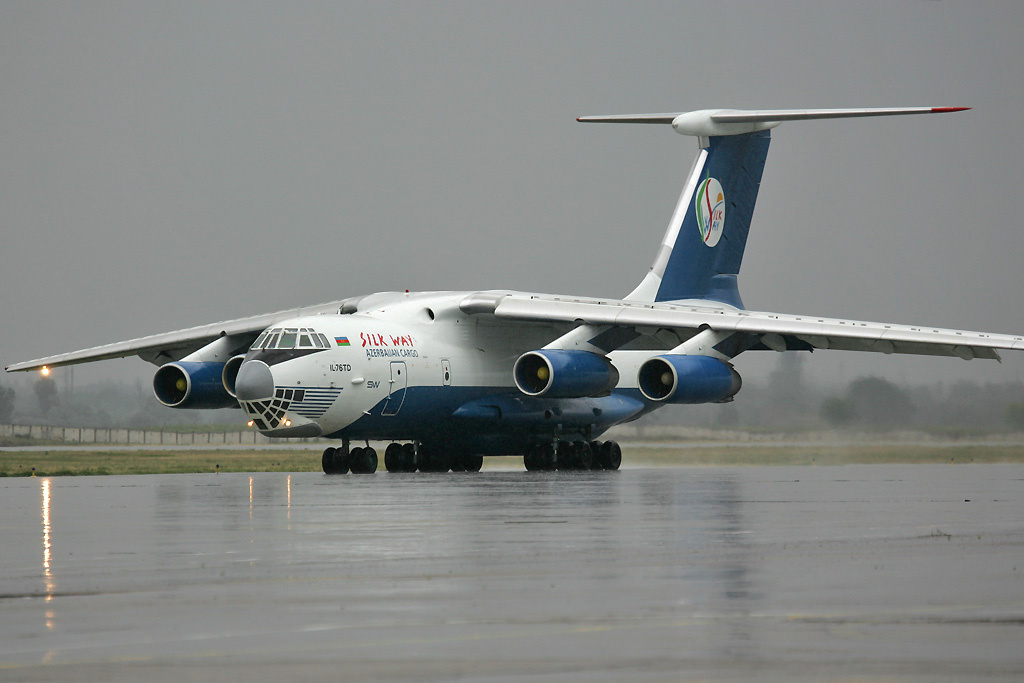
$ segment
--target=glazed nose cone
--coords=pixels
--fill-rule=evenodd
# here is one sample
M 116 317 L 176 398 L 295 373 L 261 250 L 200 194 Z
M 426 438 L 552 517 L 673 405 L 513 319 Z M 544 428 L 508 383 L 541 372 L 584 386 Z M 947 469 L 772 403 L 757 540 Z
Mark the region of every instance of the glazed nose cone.
M 269 398 L 274 395 L 274 380 L 271 370 L 264 362 L 256 360 L 250 360 L 243 363 L 239 369 L 235 382 L 235 391 L 238 399 L 244 401 L 251 401 Z

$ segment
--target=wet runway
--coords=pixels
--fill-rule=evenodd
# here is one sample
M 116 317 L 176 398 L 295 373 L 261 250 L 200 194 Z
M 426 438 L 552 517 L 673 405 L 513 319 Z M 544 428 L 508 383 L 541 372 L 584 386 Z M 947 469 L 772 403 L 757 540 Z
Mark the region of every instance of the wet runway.
M 700 681 L 1024 681 L 1024 465 L 628 469 L 617 473 L 537 473 L 493 471 L 472 475 L 213 474 L 0 480 L 0 681 Z

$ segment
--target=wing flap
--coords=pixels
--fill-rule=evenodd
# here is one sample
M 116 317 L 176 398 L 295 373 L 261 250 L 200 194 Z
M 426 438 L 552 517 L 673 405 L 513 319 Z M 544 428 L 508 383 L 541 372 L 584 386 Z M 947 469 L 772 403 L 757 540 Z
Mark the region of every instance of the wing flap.
M 763 336 L 793 336 L 815 348 L 864 351 L 869 352 L 999 359 L 997 349 L 1024 350 L 1024 335 L 1007 335 L 919 326 L 784 314 L 699 305 L 642 303 L 629 301 L 555 297 L 514 293 L 505 293 L 473 298 L 474 313 L 490 312 L 497 317 L 507 319 L 599 325 L 696 330 L 705 328 Z M 486 299 L 490 305 L 481 305 Z

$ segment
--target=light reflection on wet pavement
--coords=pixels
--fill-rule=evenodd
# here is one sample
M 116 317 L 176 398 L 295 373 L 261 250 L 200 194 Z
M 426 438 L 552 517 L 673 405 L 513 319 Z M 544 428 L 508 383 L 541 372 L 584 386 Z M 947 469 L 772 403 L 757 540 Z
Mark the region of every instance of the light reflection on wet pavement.
M 311 473 L 130 476 L 0 480 L 0 681 L 182 680 L 313 681 L 466 681 L 859 680 L 1024 680 L 1024 465 L 678 468 L 636 469 L 613 473 L 485 472 L 474 475 L 387 475 L 332 477 Z

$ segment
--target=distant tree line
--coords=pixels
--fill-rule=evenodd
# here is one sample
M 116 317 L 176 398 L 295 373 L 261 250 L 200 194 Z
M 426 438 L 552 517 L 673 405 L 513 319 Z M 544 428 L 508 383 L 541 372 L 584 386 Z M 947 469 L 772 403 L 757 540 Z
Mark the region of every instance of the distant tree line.
M 242 412 L 235 410 L 206 411 L 169 409 L 158 402 L 148 385 L 113 382 L 105 382 L 75 387 L 74 391 L 63 388 L 51 377 L 40 377 L 29 382 L 21 382 L 20 391 L 0 384 L 0 424 L 43 424 L 72 427 L 109 428 L 134 428 L 165 427 L 190 424 L 242 423 Z M 26 392 L 26 385 L 32 388 Z
M 803 380 L 801 354 L 783 354 L 776 369 L 763 382 L 747 381 L 733 403 L 718 405 L 674 406 L 656 412 L 646 419 L 659 423 L 722 428 L 800 430 L 837 428 L 879 430 L 910 429 L 976 431 L 1024 431 L 1024 383 L 1017 381 L 997 383 L 981 383 L 967 380 L 904 386 L 878 376 L 859 377 L 840 388 L 821 388 Z

